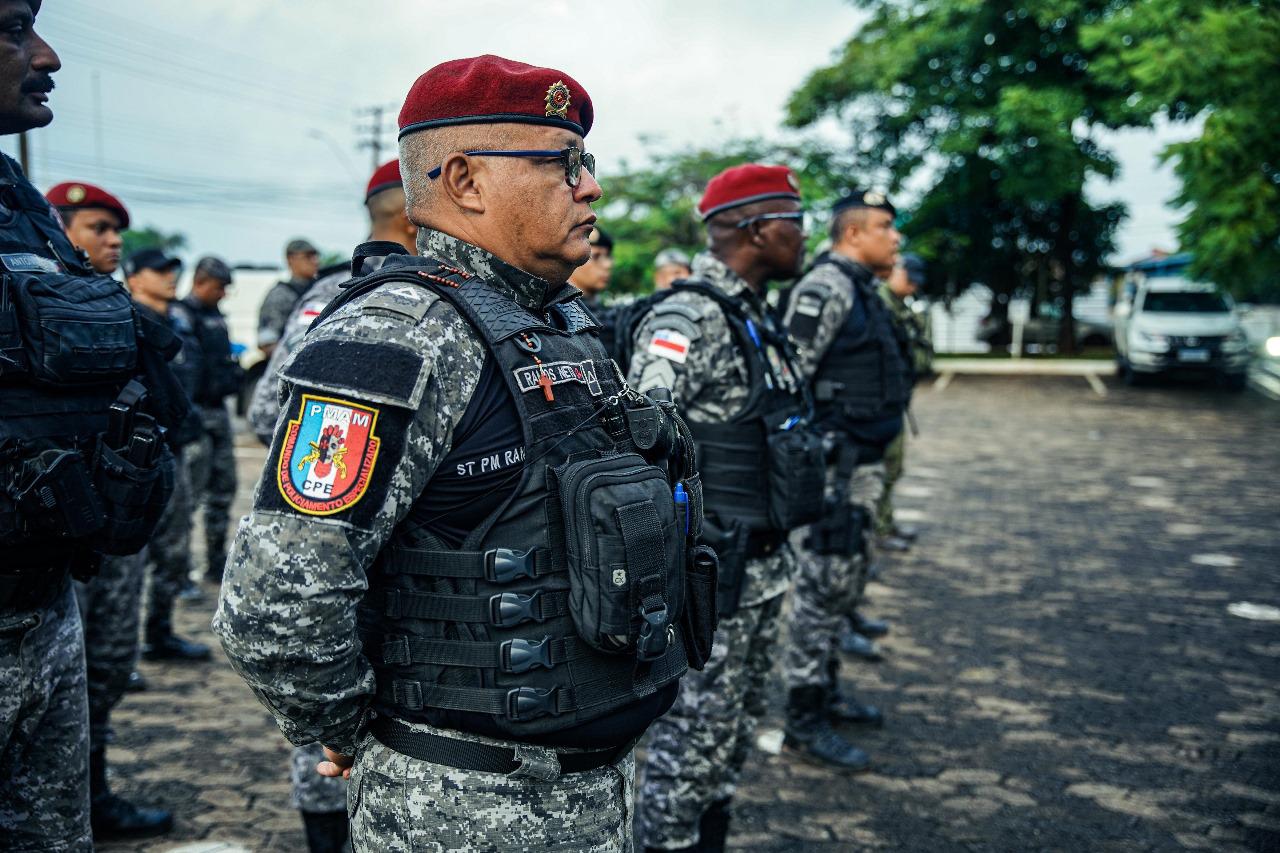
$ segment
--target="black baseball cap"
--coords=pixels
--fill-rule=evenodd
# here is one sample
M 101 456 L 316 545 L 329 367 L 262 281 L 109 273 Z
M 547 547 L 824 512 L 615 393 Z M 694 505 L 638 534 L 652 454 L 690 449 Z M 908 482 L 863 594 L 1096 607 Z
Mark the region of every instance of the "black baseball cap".
M 220 258 L 213 256 L 204 256 L 197 262 L 194 273 L 198 277 L 208 277 L 229 285 L 232 281 L 232 273 L 230 267 Z
M 154 247 L 150 247 L 135 251 L 126 257 L 122 265 L 123 274 L 126 278 L 135 275 L 141 270 L 148 269 L 159 271 L 165 271 L 182 268 L 182 261 L 178 258 L 167 253 L 162 249 Z
M 908 280 L 913 284 L 917 286 L 924 286 L 926 282 L 927 272 L 927 263 L 918 255 L 910 253 L 901 255 L 901 263 L 907 275 Z

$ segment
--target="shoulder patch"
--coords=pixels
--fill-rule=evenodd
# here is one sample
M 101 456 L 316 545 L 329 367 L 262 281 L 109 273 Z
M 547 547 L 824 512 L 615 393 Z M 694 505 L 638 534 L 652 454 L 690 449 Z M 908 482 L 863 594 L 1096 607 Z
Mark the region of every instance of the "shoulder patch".
M 337 398 L 303 394 L 298 412 L 288 423 L 276 463 L 276 478 L 279 491 L 287 505 L 306 515 L 329 516 L 352 507 L 367 493 L 378 455 L 380 440 L 376 432 L 379 410 L 374 407 Z
M 817 333 L 826 299 L 818 292 L 807 289 L 796 293 L 791 301 L 787 330 L 792 339 L 803 344 L 809 344 Z
M 389 313 L 405 317 L 415 324 L 423 319 L 430 308 L 440 297 L 422 287 L 406 283 L 396 283 L 379 287 L 366 297 L 355 303 L 362 313 Z
M 667 328 L 659 328 L 651 335 L 647 348 L 649 354 L 657 356 L 682 364 L 686 362 L 691 343 L 688 337 L 676 330 Z
M 417 409 L 431 368 L 429 358 L 406 347 L 395 343 L 345 339 L 336 337 L 306 338 L 281 369 L 280 376 L 291 383 L 409 409 Z

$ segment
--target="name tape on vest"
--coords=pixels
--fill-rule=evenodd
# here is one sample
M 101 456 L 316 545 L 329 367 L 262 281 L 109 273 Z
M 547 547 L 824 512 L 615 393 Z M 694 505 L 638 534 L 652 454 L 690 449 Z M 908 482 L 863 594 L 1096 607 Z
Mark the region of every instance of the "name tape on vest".
M 588 360 L 580 362 L 560 361 L 516 368 L 513 373 L 520 391 L 524 393 L 542 389 L 543 385 L 540 381 L 544 372 L 550 379 L 551 386 L 569 383 L 583 383 L 592 396 L 600 396 L 603 392 L 597 376 L 594 362 Z

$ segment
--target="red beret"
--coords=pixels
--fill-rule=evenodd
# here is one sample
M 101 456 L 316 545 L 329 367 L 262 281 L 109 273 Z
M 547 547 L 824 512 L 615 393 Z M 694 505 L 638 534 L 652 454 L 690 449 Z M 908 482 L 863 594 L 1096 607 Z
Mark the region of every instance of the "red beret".
M 366 193 L 366 201 L 384 190 L 403 186 L 398 159 L 394 159 L 379 166 L 372 175 L 368 183 Z
M 420 130 L 442 126 L 507 122 L 545 125 L 567 129 L 585 137 L 593 124 L 593 108 L 589 95 L 577 81 L 563 72 L 534 66 L 492 55 L 449 61 L 433 67 L 416 80 L 409 92 L 399 115 L 399 138 Z
M 63 182 L 52 187 L 46 194 L 47 200 L 57 208 L 80 209 L 96 208 L 110 210 L 118 215 L 122 228 L 128 228 L 130 220 L 128 211 L 120 200 L 102 188 L 83 182 Z
M 727 169 L 710 180 L 697 209 L 704 221 L 724 210 L 769 199 L 782 198 L 800 201 L 799 185 L 792 170 L 786 167 L 757 164 L 744 164 Z

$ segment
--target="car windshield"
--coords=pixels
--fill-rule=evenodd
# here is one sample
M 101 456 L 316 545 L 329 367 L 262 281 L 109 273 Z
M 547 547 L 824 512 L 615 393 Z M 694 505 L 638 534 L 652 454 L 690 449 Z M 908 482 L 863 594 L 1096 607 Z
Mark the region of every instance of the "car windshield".
M 1175 291 L 1171 292 L 1148 292 L 1143 303 L 1142 310 L 1148 312 L 1187 313 L 1222 313 L 1230 310 L 1226 301 L 1221 294 L 1212 292 L 1188 292 Z

